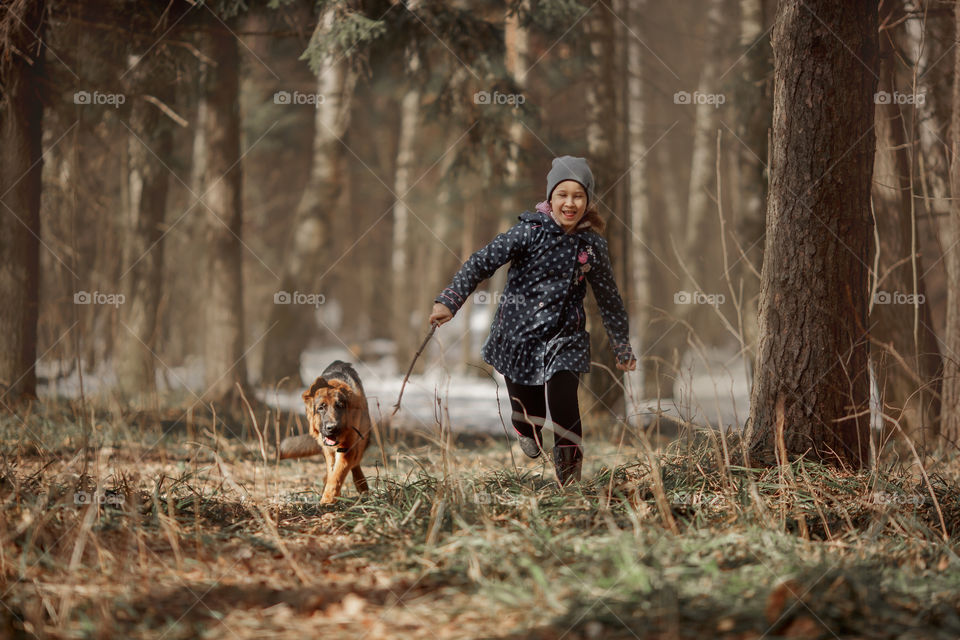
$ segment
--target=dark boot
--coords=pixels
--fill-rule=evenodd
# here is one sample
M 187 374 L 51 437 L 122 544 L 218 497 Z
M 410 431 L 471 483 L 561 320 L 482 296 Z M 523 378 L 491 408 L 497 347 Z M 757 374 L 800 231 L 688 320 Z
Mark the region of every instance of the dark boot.
M 536 458 L 541 454 L 542 448 L 542 441 L 540 429 L 535 429 L 535 437 L 528 437 L 523 435 L 518 432 L 518 437 L 520 446 L 525 455 L 531 458 Z
M 578 445 L 560 445 L 553 448 L 555 470 L 560 487 L 565 486 L 574 481 L 579 481 L 581 477 L 582 451 Z

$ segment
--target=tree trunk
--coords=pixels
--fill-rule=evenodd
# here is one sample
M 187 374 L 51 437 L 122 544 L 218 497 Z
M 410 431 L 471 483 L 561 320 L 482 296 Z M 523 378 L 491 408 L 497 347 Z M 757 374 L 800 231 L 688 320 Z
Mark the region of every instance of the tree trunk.
M 447 274 L 443 266 L 448 253 L 452 252 L 451 245 L 455 244 L 451 231 L 451 222 L 454 217 L 460 217 L 460 212 L 453 209 L 454 205 L 454 192 L 456 188 L 456 182 L 450 173 L 455 154 L 451 151 L 441 160 L 438 168 L 441 182 L 437 199 L 437 204 L 433 217 L 433 233 L 429 237 L 428 244 L 425 248 L 426 256 L 426 267 L 424 273 L 424 280 L 428 283 L 425 289 L 435 295 L 446 283 Z M 451 138 L 450 143 L 454 142 L 456 138 Z M 460 254 L 455 254 L 458 259 Z
M 218 20 L 211 20 L 203 37 L 206 53 L 216 64 L 208 67 L 204 89 L 207 106 L 204 124 L 207 154 L 204 170 L 203 207 L 207 279 L 204 329 L 205 401 L 229 401 L 235 397 L 237 383 L 247 386 L 243 308 L 242 263 L 242 167 L 240 159 L 240 120 L 238 94 L 238 47 L 236 37 Z
M 463 208 L 455 208 L 455 195 L 458 185 L 452 173 L 452 169 L 456 154 L 453 148 L 461 134 L 458 130 L 453 130 L 447 139 L 446 154 L 440 161 L 439 166 L 440 183 L 437 204 L 432 213 L 432 233 L 427 235 L 425 251 L 426 255 L 426 266 L 424 272 L 425 294 L 416 296 L 418 300 L 423 302 L 421 318 L 426 318 L 433 297 L 446 285 L 449 274 L 447 264 L 453 262 L 452 267 L 456 268 L 463 263 L 459 260 L 460 254 L 451 248 L 457 243 L 453 236 L 452 223 L 454 219 L 462 220 L 466 217 Z M 462 67 L 458 67 L 451 82 L 451 87 L 464 88 L 463 84 L 466 79 L 466 70 Z M 463 323 L 464 332 L 456 339 L 470 344 L 469 322 Z M 421 372 L 426 364 L 426 358 L 419 358 L 415 371 Z M 467 360 L 457 361 L 456 367 L 461 373 L 465 372 Z M 426 328 L 426 322 L 419 326 Z
M 406 202 L 412 182 L 412 173 L 415 162 L 415 142 L 417 133 L 421 91 L 417 84 L 420 65 L 419 54 L 411 47 L 406 53 L 406 78 L 409 83 L 401 100 L 400 111 L 399 136 L 393 185 L 395 200 L 393 210 L 392 291 L 393 313 L 391 317 L 398 365 L 403 369 L 403 363 L 414 354 L 414 331 L 419 328 L 413 317 L 413 302 L 410 290 L 412 275 L 410 252 L 410 212 Z M 410 2 L 407 9 L 414 11 L 417 3 Z
M 874 166 L 873 201 L 879 246 L 874 247 L 878 276 L 870 317 L 872 338 L 876 341 L 870 353 L 882 403 L 885 432 L 897 438 L 903 431 L 917 446 L 934 444 L 939 410 L 939 384 L 941 360 L 922 277 L 923 269 L 916 247 L 917 231 L 913 209 L 911 169 L 901 108 L 894 100 L 876 105 L 876 123 L 877 149 Z M 880 35 L 880 91 L 892 95 L 896 89 L 894 51 L 888 30 Z M 890 420 L 899 422 L 899 430 Z
M 947 310 L 944 345 L 943 416 L 941 424 L 941 430 L 948 443 L 954 447 L 960 446 L 960 47 L 954 47 L 955 58 L 952 109 L 952 121 L 950 133 L 951 157 L 950 185 L 952 197 L 949 216 L 949 244 L 945 245 L 945 263 L 947 275 Z M 960 2 L 955 7 L 956 33 L 960 35 Z
M 684 254 L 679 257 L 686 265 L 684 290 L 693 293 L 706 286 L 705 294 L 716 294 L 713 279 L 707 280 L 708 266 L 713 260 L 712 246 L 717 238 L 717 220 L 715 199 L 710 196 L 716 193 L 716 161 L 718 110 L 715 104 L 702 100 L 696 103 L 686 221 L 684 225 L 685 236 L 676 240 Z M 700 95 L 718 94 L 717 80 L 721 73 L 724 0 L 710 0 L 706 10 L 706 49 L 697 90 Z M 694 303 L 679 307 L 678 313 L 689 325 L 689 329 L 697 333 L 704 342 L 709 342 L 707 327 L 711 324 L 716 325 L 715 308 Z
M 520 176 L 520 163 L 529 135 L 527 129 L 519 117 L 512 120 L 508 128 L 509 142 L 502 187 L 502 210 L 504 215 L 499 218 L 497 233 L 504 233 L 512 226 L 523 211 L 532 209 L 534 203 L 527 201 L 532 191 L 522 188 Z M 527 73 L 529 65 L 529 31 L 521 23 L 520 14 L 530 12 L 529 0 L 522 0 L 513 13 L 508 9 L 505 18 L 504 45 L 504 67 L 519 91 L 524 92 L 527 86 Z M 500 268 L 490 279 L 488 287 L 492 303 L 485 306 L 485 325 L 491 325 L 498 308 L 498 295 L 502 295 L 507 282 L 508 268 Z M 484 162 L 486 180 L 483 184 L 490 186 L 492 173 L 489 153 Z M 465 322 L 467 332 L 465 339 L 469 348 L 470 337 L 469 322 Z M 480 375 L 477 370 L 472 369 L 473 373 Z
M 950 45 L 955 42 L 954 19 L 941 14 L 935 17 L 931 15 L 922 20 L 917 18 L 906 20 L 903 25 L 906 35 L 904 48 L 915 64 L 914 76 L 917 94 L 924 94 L 925 100 L 914 105 L 919 115 L 916 132 L 919 143 L 915 157 L 919 183 L 918 189 L 923 195 L 924 208 L 929 215 L 936 215 L 940 221 L 948 221 L 950 186 L 949 133 L 951 105 L 950 94 L 942 89 L 953 82 L 953 68 L 947 63 Z M 929 0 L 913 3 L 905 3 L 908 9 L 925 9 L 924 4 L 935 9 L 936 3 Z
M 877 57 L 877 2 L 836 3 L 831 0 L 783 0 L 773 35 L 775 66 L 772 174 L 759 308 L 760 339 L 751 404 L 752 453 L 766 461 L 806 454 L 832 463 L 846 462 L 857 468 L 866 463 L 869 446 L 869 382 L 866 332 L 869 242 L 871 237 L 870 192 L 875 141 L 873 131 Z
M 0 407 L 8 406 L 18 399 L 35 397 L 39 292 L 39 249 L 42 158 L 41 151 L 43 108 L 40 90 L 44 67 L 43 27 L 44 1 L 27 3 L 23 14 L 17 17 L 11 38 L 14 51 L 9 61 L 0 60 L 2 79 L 0 83 L 0 217 L 0 307 Z
M 643 45 L 638 37 L 627 37 L 626 42 L 627 61 L 625 70 L 627 89 L 628 154 L 629 184 L 631 292 L 629 309 L 632 344 L 638 349 L 638 367 L 642 372 L 645 368 L 642 348 L 644 335 L 649 322 L 650 295 L 649 248 L 650 239 L 646 233 L 650 206 L 648 190 L 646 156 L 648 152 L 644 132 L 646 118 L 643 65 Z M 647 7 L 644 0 L 626 6 L 627 12 L 624 19 L 634 33 L 642 34 L 642 17 Z
M 619 24 L 608 6 L 600 5 L 586 17 L 590 40 L 590 74 L 595 80 L 586 84 L 588 110 L 587 141 L 589 158 L 595 178 L 595 191 L 601 214 L 606 221 L 610 256 L 615 275 L 622 275 L 624 259 L 622 242 L 629 231 L 616 217 L 624 215 L 617 208 L 617 200 L 612 188 L 624 170 L 621 164 L 618 143 L 623 139 L 616 127 L 623 120 L 616 90 L 620 79 L 615 22 Z M 584 302 L 590 330 L 591 360 L 606 368 L 594 367 L 582 378 L 585 392 L 584 414 L 599 410 L 605 410 L 616 415 L 622 413 L 623 390 L 611 377 L 612 371 L 618 381 L 622 377 L 616 368 L 616 359 L 603 326 L 594 296 L 588 295 Z M 618 284 L 623 285 L 623 279 L 618 277 Z M 623 288 L 625 294 L 630 288 Z
M 310 177 L 298 207 L 288 255 L 280 289 L 291 296 L 296 292 L 322 294 L 328 299 L 334 292 L 322 289 L 322 277 L 332 263 L 327 254 L 330 216 L 344 215 L 343 204 L 349 192 L 343 188 L 346 169 L 345 147 L 341 141 L 349 125 L 354 76 L 343 61 L 326 60 L 317 73 L 318 91 L 325 99 L 316 108 Z M 265 341 L 261 381 L 271 386 L 287 376 L 287 385 L 300 386 L 300 354 L 316 333 L 315 306 L 300 304 L 290 298 L 290 304 L 273 304 L 268 327 L 272 327 Z M 327 11 L 316 29 L 330 29 L 335 12 Z M 291 104 L 289 108 L 303 108 Z
M 505 17 L 505 66 L 507 74 L 511 77 L 519 91 L 524 92 L 527 87 L 529 36 L 528 30 L 520 24 L 520 14 L 529 12 L 529 0 L 521 0 L 516 10 Z M 525 208 L 524 199 L 528 194 L 520 189 L 520 162 L 527 137 L 526 128 L 520 119 L 516 117 L 509 125 L 509 154 L 506 160 L 504 189 L 505 197 L 504 209 L 512 216 L 519 215 Z M 511 223 L 516 220 L 511 216 Z
M 739 83 L 734 105 L 737 122 L 737 134 L 740 140 L 736 145 L 738 167 L 737 194 L 742 205 L 734 209 L 734 223 L 738 244 L 744 253 L 737 252 L 733 259 L 738 262 L 734 287 L 739 292 L 742 285 L 741 307 L 743 340 L 746 348 L 745 357 L 751 361 L 756 355 L 757 329 L 757 308 L 760 285 L 758 275 L 762 266 L 764 222 L 767 180 L 766 170 L 772 103 L 768 78 L 771 74 L 769 38 L 763 36 L 766 28 L 765 3 L 761 0 L 740 0 L 741 15 L 740 26 L 740 49 L 744 51 L 740 68 L 744 75 Z
M 685 229 L 685 238 L 679 238 L 688 252 L 684 257 L 698 266 L 693 275 L 703 271 L 706 258 L 701 251 L 706 248 L 708 232 L 704 227 L 710 222 L 712 204 L 710 196 L 711 189 L 715 189 L 715 159 L 717 118 L 717 107 L 704 99 L 694 104 L 695 112 L 691 164 Z M 705 35 L 707 46 L 696 92 L 702 95 L 714 94 L 718 88 L 716 84 L 720 71 L 722 46 L 721 37 L 723 10 L 723 0 L 710 0 L 706 13 L 706 28 Z
M 170 233 L 164 240 L 166 252 L 164 282 L 169 292 L 163 303 L 160 321 L 160 341 L 163 358 L 168 364 L 182 363 L 193 354 L 202 355 L 205 341 L 203 299 L 203 288 L 206 284 L 206 275 L 185 277 L 176 266 L 178 255 L 196 255 L 197 272 L 206 267 L 206 259 L 201 253 L 206 225 L 206 210 L 201 202 L 205 187 L 205 171 L 207 164 L 206 124 L 208 109 L 206 87 L 210 64 L 198 57 L 194 72 L 185 85 L 185 89 L 194 99 L 193 108 L 189 111 L 190 135 L 190 148 L 182 150 L 184 160 L 189 155 L 189 168 L 183 218 L 176 226 L 178 233 Z M 191 36 L 190 41 L 193 46 L 205 48 L 204 33 L 198 32 Z M 178 190 L 175 186 L 168 195 L 171 205 L 179 209 L 181 201 L 177 199 Z M 166 383 L 170 382 L 166 369 L 161 369 Z
M 659 194 L 663 199 L 665 216 L 649 217 L 642 233 L 651 250 L 652 259 L 648 264 L 649 295 L 652 307 L 658 309 L 674 309 L 674 294 L 682 287 L 682 272 L 677 263 L 669 238 L 676 235 L 682 227 L 681 217 L 684 206 L 681 200 L 681 191 L 676 183 L 677 165 L 671 161 L 672 156 L 662 143 L 651 151 L 651 184 L 660 185 Z M 643 389 L 642 394 L 645 399 L 669 399 L 674 397 L 675 384 L 680 371 L 679 355 L 685 344 L 686 331 L 678 320 L 662 313 L 655 313 L 642 329 L 640 349 L 643 369 Z
M 163 245 L 162 240 L 172 154 L 172 121 L 145 98 L 149 95 L 169 106 L 172 102 L 174 84 L 155 51 L 149 60 L 139 62 L 129 74 L 128 99 L 131 103 L 127 160 L 127 196 L 124 214 L 122 263 L 124 270 L 122 289 L 126 301 L 119 308 L 121 326 L 118 333 L 114 359 L 119 389 L 130 400 L 156 391 L 156 357 L 159 302 L 162 296 Z M 132 56 L 131 63 L 138 61 Z

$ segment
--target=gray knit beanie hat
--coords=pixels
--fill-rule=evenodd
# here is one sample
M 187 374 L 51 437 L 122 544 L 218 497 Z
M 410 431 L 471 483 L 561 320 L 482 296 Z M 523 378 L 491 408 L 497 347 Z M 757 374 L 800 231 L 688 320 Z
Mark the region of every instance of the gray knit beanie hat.
M 552 160 L 552 167 L 547 176 L 547 201 L 549 202 L 553 191 L 558 184 L 566 180 L 573 180 L 581 184 L 587 192 L 588 204 L 593 200 L 594 178 L 585 158 L 570 156 L 561 156 Z

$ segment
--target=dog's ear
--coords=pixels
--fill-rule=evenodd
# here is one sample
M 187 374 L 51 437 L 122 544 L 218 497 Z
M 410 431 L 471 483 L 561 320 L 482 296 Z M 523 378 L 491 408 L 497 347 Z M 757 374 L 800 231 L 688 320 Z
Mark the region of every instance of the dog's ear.
M 302 397 L 305 403 L 309 403 L 315 396 L 319 389 L 330 386 L 328 382 L 322 376 L 317 378 L 308 390 L 303 392 Z

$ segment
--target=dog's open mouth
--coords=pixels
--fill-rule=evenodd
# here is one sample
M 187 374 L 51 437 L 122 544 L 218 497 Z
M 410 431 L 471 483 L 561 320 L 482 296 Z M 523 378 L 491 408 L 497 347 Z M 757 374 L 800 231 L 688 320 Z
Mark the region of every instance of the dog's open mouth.
M 323 441 L 324 444 L 328 446 L 336 446 L 339 442 L 327 436 L 324 436 Z

